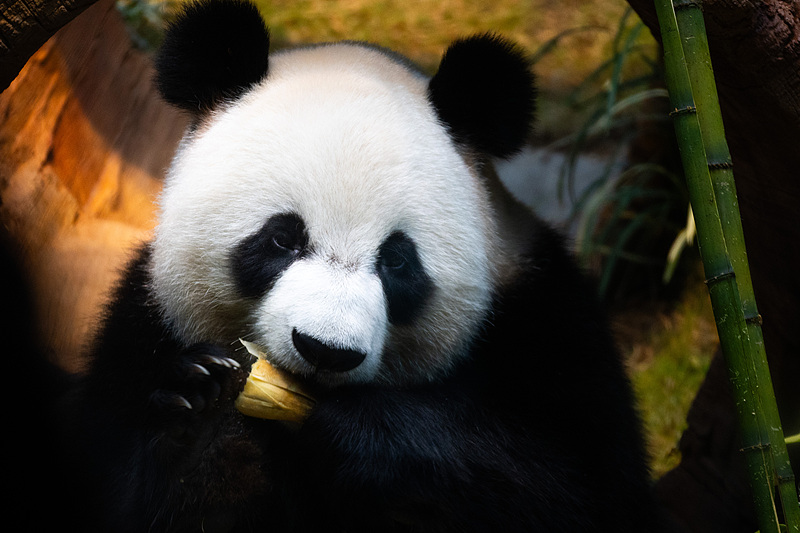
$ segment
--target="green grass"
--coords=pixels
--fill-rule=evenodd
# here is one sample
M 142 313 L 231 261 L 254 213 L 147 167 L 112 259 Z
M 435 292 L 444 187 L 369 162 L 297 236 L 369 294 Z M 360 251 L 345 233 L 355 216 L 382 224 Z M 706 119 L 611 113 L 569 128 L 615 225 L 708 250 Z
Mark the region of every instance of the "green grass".
M 563 31 L 583 27 L 592 27 L 598 32 L 613 32 L 616 21 L 626 6 L 621 0 L 592 0 L 554 5 L 544 0 L 498 0 L 492 3 L 481 0 L 258 0 L 263 14 L 275 33 L 279 45 L 343 39 L 362 39 L 393 48 L 430 68 L 434 67 L 447 44 L 457 37 L 476 32 L 498 31 L 517 41 L 532 51 Z M 559 50 L 553 54 L 560 65 L 558 74 L 554 73 L 549 78 L 580 79 L 579 69 L 592 69 L 592 58 L 600 58 L 603 44 L 597 42 L 598 34 L 577 35 L 571 50 Z M 588 55 L 572 53 L 591 51 Z
M 615 322 L 618 336 L 640 406 L 652 460 L 653 477 L 657 479 L 679 463 L 680 457 L 677 447 L 681 435 L 686 426 L 686 415 L 708 369 L 711 359 L 719 344 L 708 292 L 698 275 L 694 276 L 682 295 L 673 305 L 648 306 L 647 312 L 638 306 L 620 313 Z

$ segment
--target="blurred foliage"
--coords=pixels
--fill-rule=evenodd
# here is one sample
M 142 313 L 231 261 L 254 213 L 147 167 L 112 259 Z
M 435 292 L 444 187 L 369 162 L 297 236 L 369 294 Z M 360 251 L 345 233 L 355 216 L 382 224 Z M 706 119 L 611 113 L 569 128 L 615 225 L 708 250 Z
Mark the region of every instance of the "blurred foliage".
M 560 178 L 561 192 L 572 200 L 573 220 L 577 222 L 576 249 L 586 266 L 598 273 L 600 295 L 608 299 L 617 299 L 644 292 L 656 295 L 663 291 L 663 280 L 671 281 L 682 251 L 678 246 L 670 257 L 670 247 L 682 230 L 689 201 L 682 176 L 675 168 L 674 136 L 668 117 L 668 95 L 663 86 L 663 74 L 656 49 L 650 43 L 642 42 L 643 23 L 628 9 L 619 20 L 609 56 L 568 95 L 567 101 L 585 120 L 574 132 L 551 143 L 551 148 L 560 147 L 568 153 Z M 575 170 L 580 156 L 591 152 L 602 153 L 606 160 L 605 168 L 580 192 L 574 186 Z
M 163 36 L 164 24 L 178 9 L 181 4 L 181 0 L 116 0 L 116 5 L 124 20 L 131 36 L 133 42 L 137 48 L 147 51 L 153 51 L 160 43 Z
M 552 2 L 548 0 L 497 0 L 493 2 L 477 0 L 259 0 L 265 18 L 273 29 L 277 46 L 310 42 L 349 39 L 367 40 L 399 51 L 430 71 L 434 70 L 446 46 L 455 39 L 473 33 L 490 31 L 499 32 L 516 41 L 529 50 L 535 50 L 555 36 L 575 28 L 594 28 L 596 32 L 576 34 L 568 50 L 554 50 L 550 55 L 546 84 L 560 83 L 565 86 L 574 82 L 601 60 L 603 49 L 624 5 L 618 1 L 598 0 Z

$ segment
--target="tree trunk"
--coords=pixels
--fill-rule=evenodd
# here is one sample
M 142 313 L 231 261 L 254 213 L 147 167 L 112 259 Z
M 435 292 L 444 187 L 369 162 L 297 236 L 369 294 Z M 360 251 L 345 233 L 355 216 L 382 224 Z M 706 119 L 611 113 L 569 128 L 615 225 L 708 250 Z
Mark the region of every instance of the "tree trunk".
M 6 89 L 32 55 L 59 29 L 97 1 L 95 0 L 13 0 L 0 3 L 0 92 Z
M 734 163 L 734 172 L 756 298 L 763 321 L 765 345 L 785 434 L 800 433 L 800 337 L 797 326 L 800 322 L 800 213 L 800 53 L 800 2 L 779 0 L 713 0 L 702 3 L 728 143 Z M 689 426 L 681 440 L 682 463 L 659 482 L 658 489 L 663 500 L 689 532 L 751 532 L 757 528 L 752 519 L 750 494 L 741 464 L 735 413 L 722 361 L 717 357 L 688 415 Z M 657 37 L 658 25 L 652 0 L 628 0 Z M 788 447 L 796 476 L 800 467 L 800 448 Z
M 186 125 L 185 118 L 158 98 L 153 88 L 151 58 L 134 50 L 126 29 L 112 0 L 102 0 L 64 27 L 32 56 L 20 73 L 0 97 L 0 219 L 16 243 L 32 286 L 40 331 L 36 332 L 46 351 L 63 366 L 75 371 L 82 367 L 81 350 L 97 317 L 100 305 L 126 259 L 129 248 L 147 237 L 154 223 L 153 200 L 161 185 L 160 181 Z

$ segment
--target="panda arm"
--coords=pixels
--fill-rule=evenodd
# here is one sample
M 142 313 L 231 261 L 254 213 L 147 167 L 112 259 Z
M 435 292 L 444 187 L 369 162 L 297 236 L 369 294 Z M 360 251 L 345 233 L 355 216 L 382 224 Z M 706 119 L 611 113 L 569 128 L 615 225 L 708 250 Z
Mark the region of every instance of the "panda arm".
M 96 488 L 89 497 L 98 500 L 88 518 L 98 530 L 129 531 L 200 529 L 201 522 L 209 532 L 213 521 L 258 509 L 253 500 L 264 496 L 266 478 L 262 470 L 265 452 L 250 432 L 244 419 L 234 412 L 232 400 L 245 374 L 230 363 L 227 352 L 213 345 L 184 346 L 163 321 L 151 295 L 148 268 L 149 255 L 146 247 L 130 264 L 118 286 L 92 349 L 89 368 L 66 411 L 75 419 L 65 425 L 66 439 L 73 448 L 78 475 L 93 479 L 87 484 Z

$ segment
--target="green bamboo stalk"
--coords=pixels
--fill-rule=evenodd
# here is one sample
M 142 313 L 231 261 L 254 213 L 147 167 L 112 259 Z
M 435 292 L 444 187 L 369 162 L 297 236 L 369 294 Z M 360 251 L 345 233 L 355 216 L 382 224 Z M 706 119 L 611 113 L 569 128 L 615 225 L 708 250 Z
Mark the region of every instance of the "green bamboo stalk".
M 755 386 L 754 393 L 762 414 L 759 418 L 759 430 L 767 436 L 774 465 L 777 486 L 789 532 L 800 532 L 800 508 L 792 470 L 776 403 L 764 345 L 761 322 L 752 285 L 734 179 L 732 160 L 727 146 L 701 6 L 698 2 L 681 0 L 673 3 L 696 105 L 698 109 L 698 119 L 707 153 L 709 167 L 723 230 L 736 278 L 748 331 L 750 356 L 748 361 L 749 376 Z
M 755 370 L 749 352 L 754 340 L 758 340 L 758 335 L 751 336 L 750 325 L 746 319 L 735 266 L 741 268 L 744 241 L 733 231 L 730 240 L 737 251 L 737 259 L 731 260 L 725 228 L 739 214 L 720 216 L 718 196 L 712 181 L 707 152 L 679 30 L 676 15 L 670 0 L 655 0 L 662 37 L 667 82 L 673 109 L 672 114 L 696 223 L 698 241 L 722 349 L 729 371 L 729 376 L 737 403 L 737 411 L 742 432 L 744 457 L 749 473 L 758 522 L 763 533 L 780 531 L 773 491 L 777 480 L 769 436 L 760 406 L 766 396 L 774 398 L 769 381 L 769 395 L 759 393 L 758 374 Z M 727 146 L 720 152 L 723 142 L 713 140 L 709 145 L 709 151 L 716 156 L 726 156 Z M 725 207 L 730 207 L 733 197 L 735 207 L 735 190 L 732 197 L 726 191 L 719 190 Z M 709 92 L 708 78 L 704 76 L 700 90 L 716 98 L 716 90 Z M 748 309 L 755 309 L 750 285 L 745 291 L 746 298 L 753 300 L 747 304 Z M 724 135 L 720 120 L 717 128 L 710 128 L 709 133 Z M 707 73 L 711 73 L 710 60 L 706 56 L 702 61 Z M 742 270 L 742 275 L 749 286 L 749 270 Z M 721 167 L 729 167 L 730 158 L 728 154 Z M 732 178 L 722 188 L 732 186 Z M 798 505 L 796 500 L 790 507 Z

